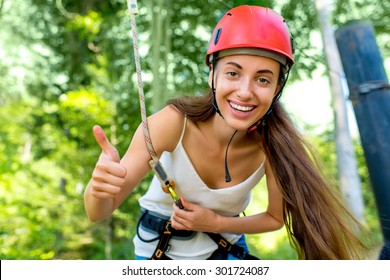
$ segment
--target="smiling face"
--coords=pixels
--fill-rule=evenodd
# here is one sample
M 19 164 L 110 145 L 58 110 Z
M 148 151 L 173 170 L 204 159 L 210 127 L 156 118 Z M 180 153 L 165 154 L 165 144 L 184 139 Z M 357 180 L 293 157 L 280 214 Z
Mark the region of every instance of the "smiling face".
M 279 90 L 278 81 L 280 68 L 280 64 L 276 61 L 266 57 L 247 55 L 234 55 L 221 58 L 218 62 L 215 71 L 215 76 L 211 70 L 208 82 L 211 84 L 211 80 L 214 75 L 214 84 L 216 92 L 216 99 L 219 109 L 227 124 L 231 127 L 238 130 L 246 130 L 265 115 L 272 103 L 274 97 Z

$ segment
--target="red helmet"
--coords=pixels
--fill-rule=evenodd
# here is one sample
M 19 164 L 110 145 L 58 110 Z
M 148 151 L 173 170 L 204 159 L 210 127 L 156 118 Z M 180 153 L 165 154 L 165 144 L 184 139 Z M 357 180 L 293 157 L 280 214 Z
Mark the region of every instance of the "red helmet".
M 224 15 L 218 23 L 213 32 L 212 38 L 210 41 L 206 57 L 206 64 L 209 66 L 213 59 L 213 54 L 218 53 L 218 58 L 229 55 L 238 54 L 246 54 L 259 55 L 272 58 L 280 62 L 289 70 L 294 62 L 292 41 L 288 27 L 283 17 L 274 11 L 268 8 L 257 6 L 244 5 L 233 8 Z

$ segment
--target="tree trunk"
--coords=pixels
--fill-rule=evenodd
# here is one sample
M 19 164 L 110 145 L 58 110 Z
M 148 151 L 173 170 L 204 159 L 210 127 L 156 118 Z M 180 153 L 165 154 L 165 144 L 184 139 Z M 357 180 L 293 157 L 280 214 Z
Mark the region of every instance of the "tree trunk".
M 345 77 L 333 30 L 329 22 L 330 6 L 330 0 L 315 0 L 316 7 L 322 35 L 324 48 L 326 54 L 332 95 L 334 111 L 336 138 L 336 148 L 339 177 L 341 191 L 351 211 L 359 221 L 364 221 L 364 205 L 362 197 L 361 183 L 357 168 L 357 164 L 352 139 L 350 133 L 347 113 L 346 100 L 344 92 Z
M 390 259 L 390 175 L 389 171 L 390 165 L 390 144 L 388 140 L 390 137 L 390 87 L 379 48 L 376 43 L 375 32 L 372 24 L 362 20 L 351 22 L 336 31 L 335 37 L 339 48 L 350 91 L 350 95 L 359 129 L 360 135 L 370 179 L 374 193 L 378 210 L 378 216 L 381 224 L 385 245 L 382 251 L 381 259 Z
M 152 21 L 152 30 L 151 34 L 152 46 L 151 45 L 152 53 L 152 64 L 151 66 L 153 78 L 152 85 L 152 99 L 151 110 L 156 111 L 162 108 L 169 97 L 168 90 L 168 68 L 169 64 L 168 61 L 170 49 L 169 41 L 169 36 L 167 30 L 170 27 L 166 24 L 170 22 L 169 15 L 169 1 L 157 0 L 151 1 Z

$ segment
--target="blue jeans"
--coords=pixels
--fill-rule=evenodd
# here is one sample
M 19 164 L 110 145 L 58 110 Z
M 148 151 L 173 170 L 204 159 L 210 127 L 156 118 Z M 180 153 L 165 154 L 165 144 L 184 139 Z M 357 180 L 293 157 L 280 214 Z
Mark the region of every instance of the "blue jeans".
M 243 234 L 238 241 L 235 244 L 243 248 L 247 252 L 249 252 L 246 242 L 245 236 Z M 228 256 L 227 260 L 241 260 L 231 255 L 233 254 L 228 254 Z M 150 258 L 140 256 L 136 256 L 135 259 L 136 260 L 147 260 Z

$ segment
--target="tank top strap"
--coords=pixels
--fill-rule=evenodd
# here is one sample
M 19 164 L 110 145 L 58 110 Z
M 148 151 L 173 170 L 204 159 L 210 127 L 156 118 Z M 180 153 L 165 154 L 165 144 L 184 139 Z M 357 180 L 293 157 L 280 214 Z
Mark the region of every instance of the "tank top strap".
M 186 128 L 187 117 L 188 116 L 184 115 L 184 124 L 182 130 L 181 137 L 180 135 L 179 143 L 181 143 L 184 136 L 184 135 Z

